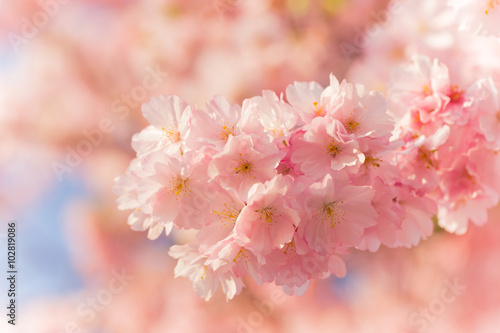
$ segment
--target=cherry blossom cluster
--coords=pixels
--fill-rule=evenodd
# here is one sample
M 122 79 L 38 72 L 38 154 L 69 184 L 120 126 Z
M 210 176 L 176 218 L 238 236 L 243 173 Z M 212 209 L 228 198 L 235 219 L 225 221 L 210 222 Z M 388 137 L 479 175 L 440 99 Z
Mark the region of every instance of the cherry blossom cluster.
M 286 88 L 286 100 L 267 90 L 260 96 L 245 100 L 241 106 L 232 104 L 218 95 L 202 109 L 190 105 L 174 95 L 153 98 L 143 106 L 143 114 L 151 125 L 133 137 L 132 144 L 137 154 L 126 173 L 116 179 L 115 188 L 120 209 L 134 209 L 127 222 L 136 230 L 147 230 L 151 239 L 157 238 L 164 229 L 168 236 L 173 228 L 197 231 L 195 240 L 186 244 L 173 246 L 169 254 L 178 260 L 175 275 L 189 277 L 199 296 L 209 299 L 220 285 L 228 299 L 239 293 L 243 286 L 243 278 L 248 275 L 258 283 L 273 282 L 289 293 L 303 294 L 311 279 L 345 275 L 345 264 L 341 257 L 350 248 L 377 250 L 381 244 L 391 247 L 412 246 L 433 233 L 433 218 L 438 211 L 436 201 L 429 196 L 436 180 L 426 174 L 431 172 L 425 163 L 434 163 L 435 146 L 441 144 L 447 130 L 437 129 L 428 138 L 411 133 L 412 128 L 396 128 L 385 98 L 378 92 L 365 90 L 363 86 L 339 81 L 331 75 L 329 87 L 324 88 L 316 83 L 296 83 Z M 405 96 L 405 91 L 394 91 L 390 100 Z M 454 202 L 443 193 L 443 201 Z M 406 98 L 407 103 L 416 103 L 414 99 Z
M 395 133 L 404 143 L 400 154 L 395 155 L 395 162 L 405 184 L 423 192 L 438 205 L 437 219 L 440 226 L 450 232 L 461 234 L 466 232 L 469 220 L 478 225 L 486 224 L 488 210 L 498 204 L 500 191 L 500 99 L 498 88 L 491 79 L 480 79 L 467 86 L 456 84 L 450 76 L 447 67 L 436 59 L 432 60 L 425 56 L 415 55 L 408 64 L 394 70 L 389 81 L 388 98 L 391 112 L 398 119 Z

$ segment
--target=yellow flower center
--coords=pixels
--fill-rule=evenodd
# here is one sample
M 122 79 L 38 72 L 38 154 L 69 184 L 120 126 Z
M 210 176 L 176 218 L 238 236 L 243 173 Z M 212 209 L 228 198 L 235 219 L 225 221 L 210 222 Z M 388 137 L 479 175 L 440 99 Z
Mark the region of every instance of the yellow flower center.
M 365 155 L 365 159 L 364 164 L 365 166 L 369 166 L 380 167 L 382 160 L 372 155 L 366 154 Z
M 485 14 L 489 14 L 490 10 L 493 10 L 500 2 L 499 0 L 491 0 L 487 2 L 487 6 L 488 4 L 486 11 L 485 9 Z
M 435 168 L 435 165 L 432 159 L 432 155 L 434 154 L 435 150 L 429 150 L 423 147 L 421 147 L 419 153 L 419 158 L 426 164 L 426 168 L 429 169 L 432 167 L 433 168 Z
M 251 174 L 252 172 L 253 164 L 246 160 L 241 160 L 243 161 L 240 161 L 239 165 L 235 167 L 234 168 L 236 174 Z
M 326 203 L 322 206 L 320 211 L 321 213 L 321 221 L 322 223 L 326 221 L 328 221 L 330 224 L 332 228 L 343 221 L 344 220 L 345 212 L 337 207 L 337 202 L 333 201 L 335 202 Z M 343 204 L 343 201 L 339 202 Z
M 273 136 L 279 138 L 277 137 L 281 137 L 285 135 L 284 130 L 281 128 L 273 128 L 272 131 Z
M 226 204 L 224 204 L 224 207 L 226 207 L 219 212 L 214 210 L 213 213 L 217 215 L 218 215 L 219 219 L 222 223 L 221 228 L 229 228 L 233 226 L 235 224 L 240 212 L 240 210 L 238 210 L 231 206 Z
M 247 263 L 251 261 L 250 260 L 249 254 L 247 249 L 243 247 L 241 247 L 235 258 L 234 257 L 233 262 L 238 263 L 242 260 Z
M 275 224 L 276 222 L 276 217 L 277 217 L 281 216 L 279 214 L 275 214 L 276 209 L 274 207 L 270 206 L 254 211 L 260 214 L 261 225 L 264 225 L 269 227 Z
M 433 93 L 432 88 L 427 85 L 424 85 L 422 89 L 423 90 L 423 94 L 426 96 L 428 96 L 432 94 Z
M 458 101 L 462 96 L 464 93 L 464 91 L 460 89 L 457 85 L 453 85 L 449 87 L 451 88 L 450 98 L 453 103 L 454 102 Z
M 334 159 L 341 151 L 340 146 L 334 141 L 333 141 L 326 146 L 327 153 L 333 157 Z
M 351 118 L 345 123 L 345 127 L 348 133 L 351 134 L 355 132 L 356 132 L 359 127 L 360 123 L 358 122 L 353 118 Z
M 188 184 L 189 180 L 189 178 L 183 179 L 182 177 L 178 176 L 177 178 L 173 177 L 171 178 L 173 178 L 170 182 L 170 188 L 169 193 L 173 193 L 177 196 L 183 195 L 189 193 L 190 191 Z M 167 186 L 164 187 L 167 188 Z
M 313 105 L 314 105 L 314 109 L 313 112 L 315 117 L 321 116 L 322 117 L 326 115 L 326 113 L 325 109 L 321 106 L 318 107 L 318 102 L 314 102 Z
M 296 246 L 294 240 L 293 240 L 288 243 L 285 244 L 282 249 L 283 253 L 288 255 L 289 254 L 296 254 Z
M 175 143 L 181 140 L 181 136 L 180 133 L 175 127 L 171 126 L 167 128 L 163 127 L 162 126 L 163 135 L 164 133 L 163 143 L 165 144 L 169 142 L 174 143 Z
M 235 126 L 233 125 L 223 125 L 220 131 L 219 132 L 219 139 L 222 140 L 227 140 L 229 137 L 229 135 L 235 135 Z

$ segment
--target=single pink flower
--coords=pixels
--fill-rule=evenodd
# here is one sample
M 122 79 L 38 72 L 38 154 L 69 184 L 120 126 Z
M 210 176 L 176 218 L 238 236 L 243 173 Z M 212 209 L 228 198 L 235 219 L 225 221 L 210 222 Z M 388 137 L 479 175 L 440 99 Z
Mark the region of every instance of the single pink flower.
M 390 208 L 400 220 L 393 220 L 392 225 L 388 225 L 388 221 L 382 221 L 378 218 L 377 223 L 381 223 L 387 227 L 392 228 L 395 239 L 391 238 L 386 240 L 383 244 L 389 247 L 400 247 L 402 246 L 409 247 L 417 245 L 420 241 L 432 235 L 434 227 L 432 219 L 438 210 L 435 201 L 425 196 L 425 192 L 420 191 L 403 184 L 396 179 L 392 182 L 385 183 L 385 186 L 393 187 L 395 191 L 391 202 L 386 202 L 380 201 L 374 204 L 384 214 L 384 209 Z M 388 200 L 390 197 L 379 197 L 379 199 Z
M 228 140 L 230 135 L 235 136 L 239 135 L 243 133 L 250 134 L 258 134 L 263 132 L 262 126 L 259 121 L 257 114 L 250 112 L 243 112 L 241 107 L 236 104 L 231 104 L 222 96 L 217 95 L 211 101 L 206 103 L 206 110 L 196 109 L 193 113 L 189 132 L 186 139 L 187 145 L 190 149 L 199 149 L 204 146 L 211 148 L 215 153 L 220 152 L 224 147 Z
M 450 100 L 446 93 L 449 92 L 450 83 L 448 69 L 445 65 L 436 60 L 432 61 L 427 57 L 422 55 L 414 55 L 408 64 L 395 68 L 391 74 L 387 95 L 391 105 L 391 111 L 400 117 L 409 110 L 414 111 L 418 113 L 418 118 L 423 124 L 433 121 L 437 121 L 437 116 Z
M 438 220 L 440 225 L 448 231 L 459 234 L 463 234 L 467 229 L 469 220 L 478 225 L 486 223 L 488 210 L 498 204 L 500 195 L 498 190 L 500 187 L 500 176 L 497 174 L 500 169 L 500 159 L 496 152 L 479 147 L 475 147 L 469 151 L 467 155 L 463 154 L 456 157 L 454 164 L 449 168 L 443 172 L 440 186 L 440 190 L 442 198 L 439 202 Z
M 291 208 L 288 203 L 287 190 L 293 180 L 288 176 L 278 175 L 271 180 L 264 183 L 258 183 L 252 186 L 248 194 L 248 200 L 247 204 L 241 211 L 236 222 L 235 230 L 236 238 L 242 245 L 251 250 L 260 258 L 270 253 L 273 249 L 278 248 L 286 243 L 291 241 L 295 230 L 299 223 L 299 217 L 298 212 Z
M 435 201 L 427 197 L 407 186 L 402 186 L 399 184 L 395 184 L 392 186 L 398 186 L 398 196 L 394 198 L 395 204 L 404 208 L 405 214 L 399 228 L 395 230 L 396 242 L 396 247 L 406 246 L 407 247 L 415 246 L 422 240 L 432 235 L 434 228 L 434 224 L 432 220 L 437 211 L 437 206 Z
M 306 128 L 307 130 L 303 135 L 297 134 L 291 141 L 291 162 L 298 165 L 301 171 L 307 175 L 315 179 L 322 178 L 327 173 L 331 171 L 338 171 L 342 170 L 355 173 L 366 158 L 359 149 L 357 142 L 353 140 L 353 137 L 347 133 L 344 127 L 338 120 L 321 117 L 312 120 L 311 124 Z
M 236 222 L 241 211 L 245 205 L 237 196 L 230 192 L 225 190 L 219 186 L 212 185 L 214 189 L 214 195 L 210 198 L 211 213 L 208 218 L 208 223 L 203 226 L 198 232 L 196 236 L 198 242 L 200 242 L 202 248 L 205 249 L 214 245 L 230 236 L 233 233 Z
M 394 126 L 393 121 L 387 112 L 387 103 L 384 97 L 378 92 L 374 91 L 366 92 L 363 85 L 356 84 L 356 85 L 343 81 L 340 86 L 340 93 L 342 97 L 342 101 L 337 109 L 333 112 L 332 117 L 338 120 L 342 123 L 348 134 L 353 134 L 356 138 L 361 137 L 368 136 L 373 138 L 378 137 L 390 137 Z
M 365 228 L 374 225 L 377 214 L 371 202 L 375 193 L 371 187 L 347 185 L 345 181 L 334 180 L 331 175 L 327 174 L 322 181 L 312 184 L 303 195 L 302 205 L 301 224 L 305 238 L 310 247 L 318 253 L 322 253 L 343 243 L 356 247 L 360 243 Z
M 120 197 L 117 199 L 118 209 L 123 210 L 133 210 L 129 216 L 127 221 L 133 230 L 140 231 L 148 230 L 148 238 L 153 240 L 159 237 L 164 229 L 167 236 L 170 234 L 173 225 L 170 223 L 164 223 L 156 221 L 148 214 L 144 213 L 141 209 L 141 203 L 139 200 L 138 186 L 142 178 L 147 176 L 148 174 L 142 170 L 141 161 L 139 158 L 135 158 L 131 163 L 126 173 L 115 178 L 114 181 L 113 191 Z
M 139 133 L 134 135 L 132 139 L 132 146 L 137 153 L 138 157 L 144 156 L 149 153 L 160 149 L 174 156 L 178 156 L 182 151 L 186 151 L 185 142 L 187 134 L 189 131 L 189 123 L 192 113 L 192 108 L 185 102 L 177 96 L 173 95 L 150 98 L 149 102 L 144 104 L 142 108 L 142 113 L 151 125 Z
M 376 178 L 372 185 L 375 191 L 372 201 L 373 206 L 377 213 L 376 224 L 365 229 L 363 234 L 363 238 L 358 248 L 363 250 L 367 250 L 374 252 L 378 250 L 381 244 L 390 247 L 397 247 L 399 244 L 396 237 L 396 231 L 401 230 L 401 225 L 405 216 L 405 211 L 403 206 L 397 203 L 399 188 L 385 183 L 380 178 Z
M 402 180 L 405 184 L 428 191 L 432 191 L 438 186 L 439 182 L 440 163 L 438 149 L 445 144 L 449 137 L 450 133 L 450 127 L 445 125 L 439 129 L 431 136 L 427 138 L 423 135 L 417 137 L 411 136 L 411 140 L 398 152 L 394 155 L 395 161 L 403 179 Z M 407 132 L 409 137 L 412 132 Z M 444 145 L 444 149 L 448 148 Z
M 239 196 L 242 201 L 246 201 L 248 196 L 248 191 L 252 185 L 272 179 L 277 173 L 276 168 L 284 154 L 266 137 L 260 137 L 256 135 L 250 135 L 243 134 L 235 136 L 230 136 L 223 150 L 214 156 L 209 166 L 209 174 L 212 179 L 220 184 L 226 189 L 232 191 Z
M 256 114 L 266 133 L 270 136 L 272 141 L 276 143 L 280 146 L 284 146 L 288 145 L 288 139 L 292 130 L 301 122 L 297 109 L 284 102 L 282 96 L 280 99 L 273 91 L 263 91 L 262 96 L 258 96 L 248 99 L 243 102 L 243 110 L 248 113 Z
M 292 240 L 279 249 L 276 249 L 267 257 L 266 264 L 275 276 L 275 285 L 282 286 L 286 294 L 295 294 L 300 295 L 304 293 L 308 286 L 311 279 L 318 278 L 323 279 L 329 277 L 331 273 L 341 277 L 345 276 L 345 263 L 340 257 L 334 254 L 321 255 L 309 248 L 306 241 L 296 233 Z
M 303 121 L 307 124 L 317 117 L 323 117 L 332 112 L 335 111 L 338 106 L 340 98 L 341 98 L 339 94 L 340 85 L 337 79 L 331 73 L 330 78 L 330 85 L 325 89 L 316 82 L 296 82 L 292 85 L 289 85 L 286 90 L 286 96 L 289 103 L 298 109 Z
M 478 81 L 474 86 L 474 90 L 473 95 L 475 95 L 477 100 L 474 104 L 479 119 L 478 124 L 479 130 L 484 136 L 486 140 L 490 143 L 493 149 L 500 149 L 500 95 L 497 88 L 491 79 Z
M 232 271 L 227 269 L 225 270 L 222 269 L 214 270 L 208 262 L 209 254 L 200 253 L 197 243 L 189 243 L 185 245 L 175 245 L 170 248 L 169 255 L 178 260 L 177 264 L 174 271 L 176 277 L 182 276 L 188 278 L 192 281 L 195 293 L 200 297 L 208 301 L 214 294 L 220 285 L 228 300 L 239 294 L 244 286 L 242 279 L 234 275 Z
M 177 228 L 192 229 L 199 229 L 206 223 L 210 205 L 209 199 L 214 193 L 208 184 L 208 177 L 206 172 L 207 164 L 206 158 L 203 153 L 188 152 L 183 155 L 180 160 L 171 157 L 161 152 L 156 152 L 148 155 L 143 158 L 144 169 L 150 172 L 149 176 L 142 179 L 138 186 L 139 200 L 142 204 L 142 210 L 164 224 L 174 224 Z
M 265 282 L 271 282 L 274 278 L 269 267 L 263 265 L 252 251 L 244 246 L 232 235 L 218 243 L 213 247 L 209 249 L 210 253 L 210 258 L 207 262 L 208 265 L 217 272 L 230 271 L 233 276 L 240 278 L 250 275 L 255 282 L 259 285 L 261 285 Z
M 206 110 L 198 109 L 193 112 L 191 123 L 191 129 L 188 136 L 187 141 L 188 146 L 192 149 L 197 149 L 204 145 L 208 145 L 221 150 L 227 141 L 230 135 L 240 134 L 241 130 L 239 126 L 241 115 L 241 107 L 236 104 L 231 104 L 222 96 L 215 96 L 212 100 L 206 103 Z

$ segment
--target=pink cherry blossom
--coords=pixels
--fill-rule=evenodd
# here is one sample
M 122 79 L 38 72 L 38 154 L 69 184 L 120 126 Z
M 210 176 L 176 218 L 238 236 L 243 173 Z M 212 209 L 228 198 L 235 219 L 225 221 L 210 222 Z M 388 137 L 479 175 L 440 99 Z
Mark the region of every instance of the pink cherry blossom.
M 456 18 L 460 25 L 460 29 L 470 31 L 476 33 L 480 33 L 494 35 L 498 36 L 500 13 L 499 6 L 500 8 L 500 1 L 496 0 L 452 0 L 448 1 L 449 5 L 455 8 L 456 12 Z
M 257 115 L 265 131 L 271 138 L 275 142 L 279 145 L 287 145 L 287 139 L 292 131 L 300 122 L 299 115 L 296 109 L 284 102 L 282 96 L 280 99 L 273 91 L 263 91 L 262 95 L 245 100 L 243 104 L 243 108 L 246 113 L 252 113 Z
M 342 181 L 336 181 L 328 173 L 322 181 L 312 184 L 304 195 L 303 202 L 303 211 L 302 215 L 303 223 L 302 229 L 307 242 L 312 249 L 320 253 L 328 252 L 331 247 L 335 248 L 337 243 L 341 244 L 344 243 L 350 246 L 356 246 L 360 244 L 364 229 L 375 224 L 377 214 L 371 202 L 375 193 L 369 186 L 359 186 L 347 185 Z
M 436 121 L 436 116 L 444 107 L 448 103 L 449 99 L 445 93 L 449 91 L 450 83 L 449 76 L 447 67 L 436 59 L 432 62 L 427 56 L 416 55 L 411 58 L 411 62 L 407 65 L 396 68 L 392 71 L 388 91 L 389 99 L 392 105 L 392 111 L 400 116 L 409 108 L 418 112 L 419 119 L 422 123 L 426 123 L 430 121 Z
M 193 113 L 191 121 L 191 130 L 187 139 L 188 145 L 193 149 L 197 149 L 204 145 L 210 145 L 219 150 L 224 146 L 228 139 L 229 135 L 235 135 L 241 133 L 239 125 L 241 114 L 241 107 L 237 105 L 231 104 L 222 96 L 215 96 L 212 101 L 206 103 L 206 110 L 197 109 Z
M 329 277 L 331 273 L 341 277 L 345 276 L 345 262 L 336 254 L 326 255 L 321 255 L 309 248 L 305 240 L 296 233 L 292 240 L 279 249 L 276 249 L 268 256 L 266 265 L 272 267 L 271 269 L 275 272 L 275 284 L 283 287 L 284 292 L 291 295 L 302 295 L 306 290 L 309 285 L 309 281 L 314 278 L 318 278 L 323 279 Z
M 473 107 L 475 107 L 478 114 L 478 120 L 479 130 L 484 136 L 493 149 L 500 149 L 500 96 L 497 88 L 494 84 L 491 79 L 486 79 L 488 80 L 479 81 L 474 85 L 473 94 L 477 97 Z
M 170 256 L 178 260 L 175 270 L 175 277 L 181 276 L 189 278 L 193 282 L 193 286 L 196 294 L 209 301 L 220 285 L 227 299 L 231 299 L 236 295 L 240 293 L 244 284 L 241 278 L 235 276 L 230 269 L 222 271 L 218 270 L 214 271 L 211 266 L 207 264 L 208 255 L 199 252 L 197 244 L 192 243 L 184 245 L 176 245 L 172 246 L 169 252 Z
M 397 204 L 397 200 L 393 200 L 398 197 L 398 188 L 393 186 L 389 186 L 379 178 L 376 178 L 373 183 L 373 187 L 375 191 L 372 201 L 373 206 L 378 215 L 376 225 L 368 227 L 364 231 L 362 240 L 358 248 L 374 252 L 378 250 L 381 244 L 391 247 L 397 246 L 397 240 L 395 232 L 396 231 L 401 229 L 401 224 L 404 218 L 405 212 L 403 206 Z
M 137 188 L 139 199 L 142 205 L 142 210 L 164 224 L 172 224 L 178 228 L 188 229 L 192 228 L 199 229 L 207 222 L 207 214 L 210 208 L 209 199 L 211 192 L 207 186 L 208 176 L 206 172 L 206 163 L 201 162 L 204 158 L 202 153 L 189 152 L 184 154 L 180 160 L 169 156 L 161 152 L 155 152 L 144 157 L 144 169 L 151 173 L 146 177 L 142 179 Z
M 239 215 L 245 204 L 245 203 L 240 200 L 238 196 L 215 185 L 213 192 L 217 194 L 210 198 L 211 213 L 208 218 L 208 223 L 201 229 L 197 232 L 197 239 L 200 243 L 203 250 L 215 245 L 219 242 L 227 238 L 233 234 L 235 225 Z
M 283 155 L 274 144 L 269 141 L 267 137 L 259 137 L 256 135 L 241 134 L 236 136 L 230 136 L 223 150 L 214 156 L 209 166 L 209 174 L 212 180 L 219 182 L 223 187 L 234 192 L 244 201 L 246 201 L 251 186 L 259 182 L 264 182 L 271 179 L 277 174 L 276 169 Z
M 235 229 L 236 239 L 247 248 L 251 250 L 258 256 L 262 257 L 270 253 L 273 249 L 278 248 L 291 241 L 295 230 L 299 224 L 299 217 L 298 212 L 290 208 L 286 194 L 288 188 L 293 180 L 291 177 L 279 175 L 263 184 L 258 182 L 249 189 L 247 204 L 241 211 L 236 222 Z
M 463 234 L 467 229 L 469 219 L 477 225 L 483 225 L 487 220 L 487 210 L 498 204 L 500 195 L 497 189 L 500 188 L 500 177 L 497 171 L 500 167 L 500 159 L 497 152 L 486 149 L 483 147 L 473 147 L 467 154 L 463 154 L 456 157 L 453 164 L 443 172 L 442 176 L 443 180 L 440 186 L 443 200 L 438 203 L 440 203 L 438 217 L 439 224 L 448 231 Z
M 154 97 L 147 103 L 143 105 L 142 112 L 145 118 L 150 122 L 151 126 L 149 126 L 141 132 L 135 135 L 132 140 L 132 145 L 139 157 L 157 150 L 162 149 L 171 154 L 179 154 L 181 151 L 186 150 L 185 145 L 186 136 L 189 131 L 189 120 L 191 116 L 192 108 L 177 96 L 173 95 L 166 96 Z
M 215 96 L 210 102 L 206 103 L 206 110 L 198 109 L 193 112 L 190 125 L 190 130 L 186 140 L 190 149 L 199 149 L 203 146 L 207 146 L 215 151 L 214 153 L 220 152 L 224 147 L 228 140 L 230 135 L 235 136 L 244 133 L 251 134 L 255 134 L 262 131 L 259 121 L 255 114 L 246 112 L 242 112 L 242 107 L 236 104 L 231 104 L 222 96 Z
M 449 136 L 450 132 L 449 126 L 445 125 L 435 132 L 431 137 L 427 138 L 423 135 L 414 138 L 403 148 L 399 154 L 395 154 L 395 158 L 401 173 L 404 178 L 403 182 L 407 183 L 416 188 L 422 188 L 428 190 L 432 190 L 438 186 L 439 180 L 439 173 L 438 148 L 446 142 Z M 410 131 L 407 135 L 411 135 Z
M 313 279 L 323 279 L 333 274 L 342 277 L 347 273 L 343 257 L 351 248 L 375 252 L 383 245 L 391 248 L 416 246 L 420 241 L 431 236 L 436 222 L 447 231 L 460 234 L 466 231 L 469 221 L 479 225 L 486 223 L 488 210 L 499 203 L 500 176 L 496 172 L 500 167 L 496 114 L 499 102 L 496 84 L 490 79 L 481 79 L 465 87 L 452 84 L 447 66 L 424 55 L 415 55 L 408 64 L 395 68 L 388 91 L 389 107 L 383 95 L 347 81 L 340 83 L 332 74 L 326 90 L 316 83 L 296 83 L 287 88 L 287 103 L 274 92 L 264 91 L 262 95 L 244 100 L 242 108 L 218 95 L 206 105 L 206 111 L 185 105 L 181 116 L 174 112 L 180 140 L 167 146 L 145 144 L 125 175 L 117 178 L 115 185 L 120 209 L 133 209 L 128 222 L 137 230 L 149 229 L 149 236 L 155 239 L 165 228 L 168 235 L 172 227 L 197 230 L 196 237 L 185 245 L 173 247 L 171 255 L 178 260 L 176 275 L 188 277 L 192 281 L 197 294 L 209 300 L 220 286 L 228 300 L 241 292 L 244 278 L 252 278 L 258 285 L 273 282 L 289 294 L 303 295 Z M 166 122 L 156 110 L 147 106 L 145 114 L 155 126 Z M 172 97 L 175 105 L 181 105 L 179 100 Z
M 436 213 L 436 203 L 432 200 L 421 193 L 407 186 L 401 186 L 398 184 L 394 184 L 399 187 L 398 189 L 398 196 L 394 198 L 395 204 L 404 208 L 404 215 L 400 227 L 395 231 L 396 241 L 394 245 L 398 247 L 402 246 L 409 247 L 417 245 L 422 239 L 426 239 L 432 234 L 434 227 L 432 218 Z
M 286 90 L 286 96 L 288 101 L 292 106 L 296 107 L 304 122 L 309 123 L 316 117 L 323 117 L 329 113 L 333 112 L 336 108 L 341 97 L 339 93 L 340 86 L 339 82 L 335 76 L 330 75 L 330 85 L 325 89 L 315 82 L 296 82 L 292 85 L 289 85 Z
M 137 158 L 132 161 L 126 174 L 115 178 L 113 190 L 119 197 L 117 200 L 118 208 L 121 210 L 133 210 L 128 219 L 128 223 L 133 230 L 142 231 L 148 230 L 148 238 L 153 240 L 159 237 L 164 229 L 167 236 L 170 234 L 173 225 L 168 223 L 163 223 L 155 221 L 155 219 L 141 210 L 141 203 L 139 200 L 138 186 L 142 178 L 148 175 L 141 169 L 141 160 Z
M 206 263 L 217 272 L 221 272 L 230 271 L 236 278 L 242 278 L 248 275 L 259 285 L 261 285 L 265 282 L 271 282 L 274 278 L 270 268 L 262 265 L 257 256 L 250 250 L 245 247 L 232 236 L 230 236 L 220 242 L 210 249 L 210 260 Z
M 344 79 L 340 86 L 340 94 L 342 98 L 340 105 L 333 113 L 333 117 L 341 122 L 348 133 L 353 134 L 357 138 L 367 136 L 374 138 L 377 137 L 390 137 L 393 126 L 393 122 L 387 111 L 387 103 L 385 99 L 379 92 L 374 91 L 366 92 L 363 85 L 347 83 Z
M 319 179 L 325 174 L 325 172 L 342 170 L 350 172 L 356 172 L 365 159 L 363 153 L 359 151 L 359 147 L 353 136 L 349 134 L 339 120 L 319 117 L 312 120 L 311 124 L 305 128 L 307 132 L 295 134 L 291 141 L 291 162 L 298 165 L 301 171 L 312 178 Z

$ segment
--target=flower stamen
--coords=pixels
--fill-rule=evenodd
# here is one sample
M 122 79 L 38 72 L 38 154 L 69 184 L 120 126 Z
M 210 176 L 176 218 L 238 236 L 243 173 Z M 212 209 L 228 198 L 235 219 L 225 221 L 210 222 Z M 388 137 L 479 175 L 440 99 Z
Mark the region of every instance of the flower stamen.
M 183 179 L 183 178 L 179 176 L 176 178 L 172 177 L 173 179 L 170 183 L 171 185 L 169 193 L 173 193 L 177 196 L 183 195 L 189 192 L 190 192 L 189 185 L 188 187 L 189 178 Z M 164 187 L 167 188 L 167 186 Z
M 463 95 L 465 91 L 461 90 L 460 89 L 457 85 L 454 85 L 450 86 L 451 93 L 450 94 L 450 98 L 452 102 L 457 102 Z
M 319 106 L 318 108 L 318 102 L 314 102 L 313 104 L 315 109 L 313 110 L 315 118 L 316 117 L 322 117 L 326 115 L 326 112 L 322 106 Z
M 500 2 L 499 0 L 490 0 L 490 2 L 489 0 L 487 4 L 488 6 L 486 10 L 485 9 L 485 14 L 489 14 L 489 11 L 494 9 Z
M 181 136 L 179 131 L 174 127 L 171 126 L 167 128 L 163 127 L 162 128 L 163 133 L 164 131 L 164 136 L 165 136 L 163 140 L 164 144 L 169 143 L 167 142 L 175 143 L 180 141 L 181 140 Z
M 222 140 L 228 141 L 229 135 L 235 135 L 235 126 L 233 125 L 223 125 L 221 131 L 219 131 L 219 138 Z
M 340 146 L 334 141 L 333 141 L 327 145 L 326 149 L 329 155 L 330 154 L 334 159 L 341 151 Z
M 251 174 L 253 166 L 252 163 L 251 163 L 246 160 L 244 160 L 240 162 L 239 166 L 235 167 L 234 168 L 236 174 L 242 173 L 243 174 Z
M 202 275 L 201 278 L 203 280 L 207 272 L 208 267 L 205 265 L 203 265 L 203 268 L 204 270 Z
M 351 134 L 357 131 L 358 127 L 359 127 L 360 123 L 358 122 L 353 118 L 349 120 L 348 120 L 345 126 L 346 129 L 349 134 Z
M 240 211 L 229 205 L 225 204 L 224 203 L 225 208 L 221 212 L 213 211 L 214 214 L 218 215 L 219 218 L 222 224 L 221 228 L 225 227 L 228 228 L 234 225 L 239 215 Z
M 234 257 L 233 262 L 238 263 L 242 260 L 243 260 L 247 263 L 251 262 L 250 261 L 250 259 L 247 248 L 241 247 L 235 258 Z
M 274 214 L 276 209 L 274 207 L 270 206 L 271 207 L 267 207 L 254 211 L 262 215 L 260 217 L 261 221 L 261 225 L 265 225 L 270 226 L 274 225 L 276 222 L 276 217 L 281 216 L 278 214 L 279 215 Z
M 333 201 L 333 202 L 326 203 L 321 207 L 322 221 L 323 222 L 328 220 L 332 228 L 343 221 L 346 213 L 342 210 L 337 207 L 337 202 Z M 343 201 L 339 202 L 343 204 Z

